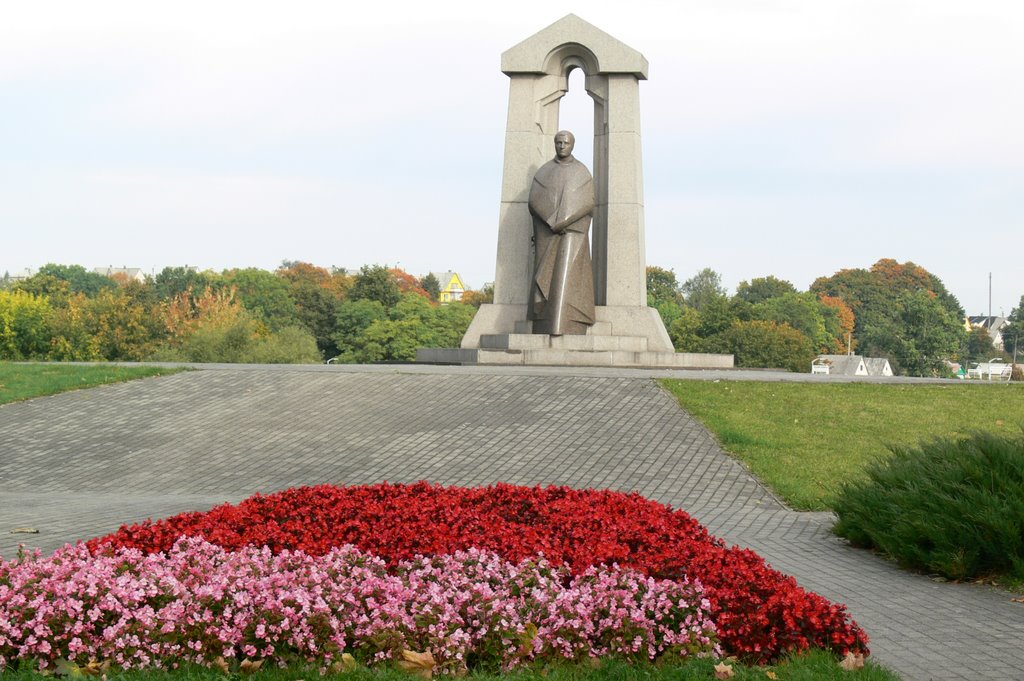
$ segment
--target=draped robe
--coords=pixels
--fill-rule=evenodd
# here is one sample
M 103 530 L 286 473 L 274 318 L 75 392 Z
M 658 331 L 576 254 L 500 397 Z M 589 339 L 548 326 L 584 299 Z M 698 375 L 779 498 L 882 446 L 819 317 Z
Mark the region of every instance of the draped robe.
M 555 159 L 544 164 L 534 176 L 529 195 L 529 210 L 534 219 L 535 267 L 529 302 L 528 316 L 533 322 L 533 332 L 555 335 L 572 334 L 585 334 L 595 320 L 592 264 L 588 234 L 595 202 L 592 175 L 581 162 L 570 156 L 566 159 Z

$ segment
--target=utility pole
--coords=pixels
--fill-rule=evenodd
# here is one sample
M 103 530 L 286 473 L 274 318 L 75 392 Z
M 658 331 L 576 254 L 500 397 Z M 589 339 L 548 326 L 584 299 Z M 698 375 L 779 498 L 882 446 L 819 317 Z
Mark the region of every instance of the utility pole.
M 992 317 L 992 274 L 990 271 L 989 276 L 989 303 L 988 308 L 989 326 L 990 330 L 993 324 Z

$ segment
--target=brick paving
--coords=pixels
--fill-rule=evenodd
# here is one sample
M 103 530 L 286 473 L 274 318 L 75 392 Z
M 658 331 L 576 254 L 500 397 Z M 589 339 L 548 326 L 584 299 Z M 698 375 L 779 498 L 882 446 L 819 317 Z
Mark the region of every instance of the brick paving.
M 1024 679 L 1024 604 L 1012 602 L 1009 592 L 971 585 L 941 583 L 902 571 L 865 551 L 852 549 L 830 534 L 831 514 L 790 512 L 734 459 L 651 378 L 665 375 L 705 379 L 793 380 L 793 374 L 534 368 L 335 366 L 272 367 L 206 366 L 202 370 L 64 394 L 0 407 L 0 556 L 13 557 L 20 543 L 50 551 L 66 542 L 111 532 L 121 523 L 162 517 L 297 485 L 429 481 L 459 485 L 480 485 L 501 481 L 522 484 L 555 484 L 634 491 L 692 513 L 717 536 L 753 549 L 808 588 L 846 605 L 872 638 L 874 658 L 900 672 L 907 681 L 938 679 Z M 17 528 L 34 528 L 38 534 L 12 533 Z

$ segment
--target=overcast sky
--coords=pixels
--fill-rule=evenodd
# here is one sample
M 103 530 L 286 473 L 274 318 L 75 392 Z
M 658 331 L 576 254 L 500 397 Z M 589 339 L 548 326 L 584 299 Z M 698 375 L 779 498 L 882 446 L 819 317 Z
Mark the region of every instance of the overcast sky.
M 773 274 L 805 290 L 815 278 L 887 258 L 918 263 L 940 277 L 971 315 L 988 313 L 990 271 L 993 313 L 1009 313 L 1024 293 L 1024 4 L 1016 0 L 753 0 L 436 2 L 276 2 L 0 1 L 0 274 L 55 263 L 143 267 L 149 273 L 171 265 L 275 268 L 285 259 L 349 268 L 378 263 L 399 266 L 414 274 L 453 269 L 474 289 L 493 279 L 508 85 L 499 67 L 502 52 L 571 12 L 646 55 L 651 67 L 641 90 L 648 264 L 674 269 L 681 281 L 707 266 L 719 272 L 731 293 L 740 281 Z M 561 127 L 586 131 L 591 124 L 580 80 L 572 80 Z

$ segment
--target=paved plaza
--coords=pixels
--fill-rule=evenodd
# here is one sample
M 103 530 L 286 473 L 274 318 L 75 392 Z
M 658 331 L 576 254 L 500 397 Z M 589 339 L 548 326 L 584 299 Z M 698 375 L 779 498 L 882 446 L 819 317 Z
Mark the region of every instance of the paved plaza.
M 874 658 L 900 672 L 907 681 L 938 679 L 1024 679 L 1024 604 L 1013 602 L 1008 592 L 982 586 L 942 583 L 900 570 L 868 552 L 851 548 L 830 534 L 831 514 L 791 512 L 722 449 L 704 427 L 682 410 L 653 377 L 784 380 L 787 374 L 724 372 L 652 372 L 643 370 L 392 366 L 298 366 L 292 367 L 208 366 L 200 370 L 68 393 L 0 407 L 0 556 L 14 557 L 19 543 L 51 550 L 67 542 L 113 532 L 121 523 L 162 517 L 298 485 L 429 481 L 452 485 L 484 485 L 500 481 L 528 485 L 556 484 L 633 491 L 689 512 L 725 541 L 754 549 L 776 568 L 795 577 L 803 586 L 846 605 L 870 636 Z M 38 530 L 37 535 L 13 531 L 23 527 Z

